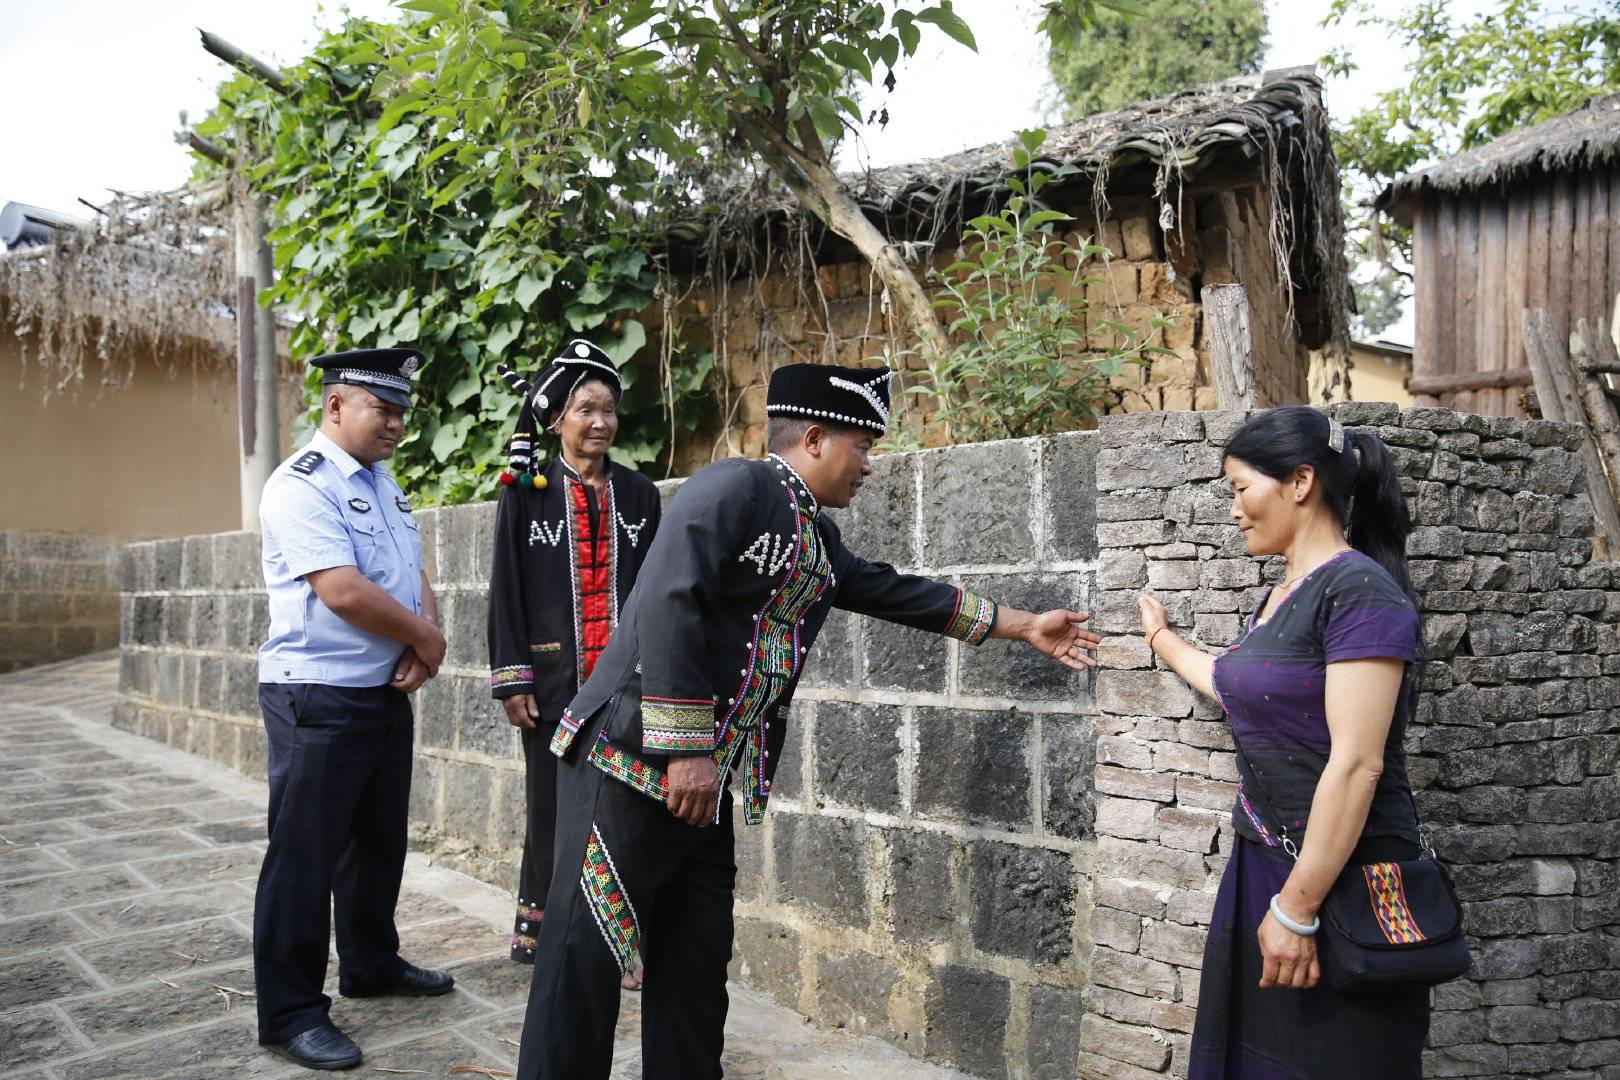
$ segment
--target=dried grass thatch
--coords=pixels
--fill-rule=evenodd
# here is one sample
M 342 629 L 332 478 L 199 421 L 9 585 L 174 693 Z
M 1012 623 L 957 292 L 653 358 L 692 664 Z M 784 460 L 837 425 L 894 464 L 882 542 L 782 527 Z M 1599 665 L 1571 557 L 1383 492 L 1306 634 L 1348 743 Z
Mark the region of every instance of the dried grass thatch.
M 1107 217 L 1109 196 L 1148 195 L 1161 203 L 1161 222 L 1174 229 L 1182 189 L 1200 181 L 1215 186 L 1257 181 L 1264 185 L 1271 212 L 1268 238 L 1293 309 L 1296 300 L 1307 300 L 1319 329 L 1305 335 L 1314 345 L 1331 340 L 1347 347 L 1350 299 L 1338 175 L 1320 81 L 1311 66 L 1232 78 L 1051 128 L 1034 165 L 1049 171 L 1068 165 L 1079 171 L 1042 192 L 1046 201 L 1072 200 L 1078 188 L 1099 221 Z M 843 179 L 865 211 L 901 246 L 922 252 L 959 234 L 964 221 L 1000 203 L 1010 193 L 1005 180 L 1014 173 L 1015 139 L 933 159 L 848 174 Z M 750 267 L 757 261 L 735 255 L 775 227 L 789 236 L 815 226 L 783 186 L 762 175 L 747 183 L 723 178 L 711 188 L 701 215 L 669 230 L 676 259 Z
M 138 347 L 154 350 L 165 362 L 206 365 L 230 362 L 234 345 L 234 275 L 231 226 L 223 189 L 218 186 L 186 187 L 174 191 L 139 195 L 117 194 L 96 220 L 77 230 L 60 233 L 49 245 L 18 249 L 0 255 L 0 315 L 21 343 L 25 378 L 30 365 L 42 370 L 46 395 L 83 384 L 92 370 L 102 386 L 120 386 L 134 373 Z
M 1620 161 L 1620 93 L 1589 99 L 1583 106 L 1555 118 L 1502 135 L 1483 147 L 1445 159 L 1437 164 L 1399 177 L 1379 195 L 1374 208 L 1403 223 L 1410 223 L 1414 199 L 1425 189 L 1453 195 L 1493 187 L 1500 189 L 1525 178 L 1541 174 L 1601 168 Z

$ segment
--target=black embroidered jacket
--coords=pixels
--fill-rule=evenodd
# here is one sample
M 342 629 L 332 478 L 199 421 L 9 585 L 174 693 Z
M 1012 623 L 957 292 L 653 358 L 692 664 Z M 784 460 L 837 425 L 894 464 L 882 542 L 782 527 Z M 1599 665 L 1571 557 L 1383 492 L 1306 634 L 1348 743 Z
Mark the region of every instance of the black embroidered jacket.
M 774 455 L 763 462 L 732 458 L 713 464 L 682 484 L 671 504 L 614 636 L 593 674 L 564 715 L 553 742 L 553 752 L 566 756 L 582 723 L 607 706 L 609 712 L 597 743 L 584 751 L 596 765 L 657 799 L 667 794 L 665 767 L 670 756 L 711 755 L 723 771 L 735 768 L 748 821 L 761 819 L 786 731 L 777 716 L 790 701 L 808 651 L 832 606 L 980 644 L 994 627 L 995 604 L 933 579 L 901 574 L 886 564 L 868 562 L 843 547 L 837 526 L 822 513 L 807 487 L 787 463 Z
M 543 723 L 555 723 L 585 679 L 588 640 L 604 640 L 616 626 L 658 529 L 661 503 L 657 487 L 643 475 L 610 463 L 607 505 L 597 507 L 597 492 L 558 456 L 540 472 L 548 482 L 542 489 L 514 485 L 503 489 L 497 507 L 488 619 L 492 695 L 500 699 L 524 692 L 536 696 Z M 604 552 L 597 573 L 592 573 L 591 552 Z M 596 538 L 588 534 L 593 521 L 600 531 Z

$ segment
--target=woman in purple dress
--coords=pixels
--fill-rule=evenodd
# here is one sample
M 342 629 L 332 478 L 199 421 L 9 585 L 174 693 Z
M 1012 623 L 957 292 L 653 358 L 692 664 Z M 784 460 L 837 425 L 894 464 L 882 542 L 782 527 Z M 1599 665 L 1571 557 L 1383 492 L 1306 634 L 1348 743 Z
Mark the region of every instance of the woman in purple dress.
M 1402 751 L 1421 628 L 1404 557 L 1410 522 L 1389 450 L 1375 435 L 1346 429 L 1313 408 L 1290 406 L 1266 411 L 1240 429 L 1225 448 L 1224 470 L 1233 492 L 1231 514 L 1252 556 L 1286 558 L 1284 577 L 1264 598 L 1234 645 L 1213 657 L 1169 629 L 1164 605 L 1144 594 L 1140 603 L 1149 648 L 1195 689 L 1221 703 L 1241 752 L 1234 824 L 1237 837 L 1218 891 L 1204 956 L 1190 1064 L 1191 1080 L 1334 1080 L 1341 1077 L 1419 1078 L 1430 1007 L 1426 990 L 1376 997 L 1341 994 L 1321 978 L 1314 934 L 1318 909 L 1346 864 L 1416 858 L 1421 842 Z

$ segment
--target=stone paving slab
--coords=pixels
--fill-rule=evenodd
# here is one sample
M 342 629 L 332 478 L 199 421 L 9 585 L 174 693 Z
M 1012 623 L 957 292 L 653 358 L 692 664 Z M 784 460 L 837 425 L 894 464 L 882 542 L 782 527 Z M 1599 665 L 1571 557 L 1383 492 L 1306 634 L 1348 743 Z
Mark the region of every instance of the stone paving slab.
M 257 1047 L 253 1020 L 251 948 L 253 889 L 262 855 L 266 794 L 262 783 L 109 726 L 118 668 L 116 657 L 100 656 L 0 677 L 0 1078 L 7 1080 L 209 1080 L 311 1076 Z M 335 960 L 327 978 L 334 1020 L 360 1042 L 367 1058 L 352 1077 L 445 1076 L 458 1064 L 511 1075 L 521 1031 L 529 971 L 506 960 L 510 897 L 412 853 L 397 913 L 404 954 L 416 963 L 449 969 L 457 976 L 457 992 L 429 1000 L 338 998 Z M 827 1078 L 962 1080 L 961 1074 L 917 1061 L 878 1040 L 822 1031 L 755 992 L 733 986 L 725 1071 L 744 1080 L 821 1080 Z M 626 994 L 617 1035 L 613 1080 L 640 1077 L 639 997 Z

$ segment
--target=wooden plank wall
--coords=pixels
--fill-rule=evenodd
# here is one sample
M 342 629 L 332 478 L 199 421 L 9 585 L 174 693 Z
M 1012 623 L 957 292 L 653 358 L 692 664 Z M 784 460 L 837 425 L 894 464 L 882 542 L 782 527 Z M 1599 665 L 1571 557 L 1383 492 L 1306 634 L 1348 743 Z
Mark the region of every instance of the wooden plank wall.
M 1414 208 L 1415 314 L 1414 376 L 1480 374 L 1527 367 L 1520 327 L 1524 307 L 1549 309 L 1561 336 L 1580 318 L 1607 318 L 1620 291 L 1620 170 L 1611 168 L 1545 176 L 1494 190 L 1457 197 L 1424 192 Z M 1418 398 L 1418 402 L 1492 415 L 1523 416 L 1522 397 L 1529 386 L 1458 391 Z

